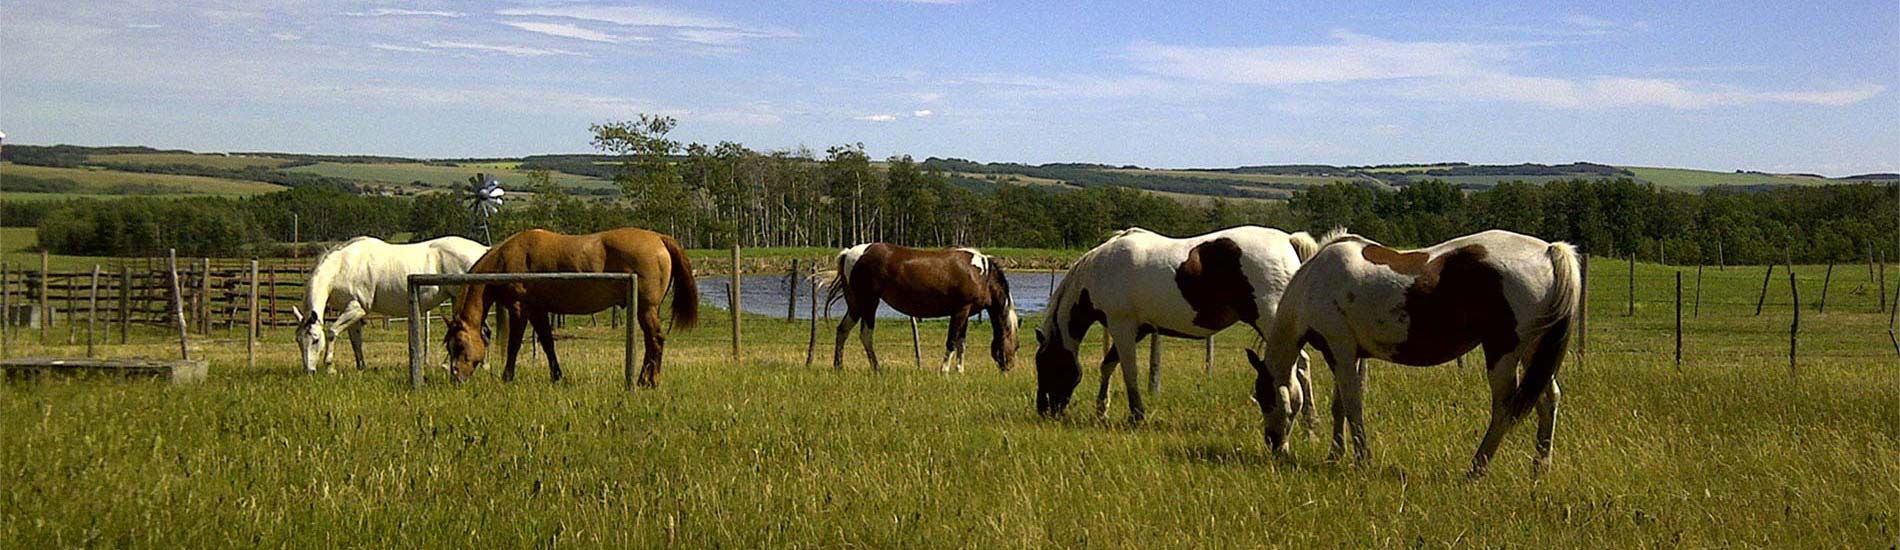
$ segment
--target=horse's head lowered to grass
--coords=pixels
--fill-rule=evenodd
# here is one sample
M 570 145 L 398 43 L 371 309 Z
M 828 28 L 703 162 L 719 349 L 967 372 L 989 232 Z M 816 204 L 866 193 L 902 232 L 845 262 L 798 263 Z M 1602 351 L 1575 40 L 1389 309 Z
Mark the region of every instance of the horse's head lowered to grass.
M 450 318 L 447 322 L 447 330 L 444 337 L 444 345 L 449 355 L 450 369 L 454 381 L 458 383 L 465 381 L 485 362 L 489 333 L 484 325 L 466 323 L 462 319 Z
M 983 260 L 987 266 L 983 271 L 990 298 L 990 304 L 986 310 L 991 319 L 993 327 L 993 339 L 990 353 L 1001 371 L 1007 372 L 1013 367 L 1015 355 L 1019 347 L 1017 333 L 1019 326 L 1019 320 L 1013 301 L 1006 274 L 1000 265 L 992 257 L 984 256 Z
M 315 372 L 319 364 L 324 362 L 325 351 L 328 351 L 330 336 L 328 329 L 322 321 L 320 311 L 303 312 L 293 306 L 298 321 L 294 337 L 299 345 L 302 364 L 306 372 Z

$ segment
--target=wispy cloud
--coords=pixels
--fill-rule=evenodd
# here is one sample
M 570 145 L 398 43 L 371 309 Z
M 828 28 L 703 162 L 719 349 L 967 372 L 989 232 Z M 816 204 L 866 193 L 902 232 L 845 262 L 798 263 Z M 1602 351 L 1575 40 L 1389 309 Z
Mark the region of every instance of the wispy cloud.
M 435 53 L 435 50 L 424 48 L 384 43 L 373 43 L 368 46 L 373 49 L 388 51 L 415 53 Z
M 271 34 L 270 36 L 281 41 L 296 41 L 300 40 L 304 37 L 300 34 L 292 32 L 285 31 Z
M 461 12 L 434 10 L 417 10 L 390 8 L 379 8 L 366 11 L 356 12 L 344 12 L 345 16 L 360 17 L 420 16 L 429 17 L 459 18 L 467 15 Z
M 504 9 L 496 12 L 500 16 L 555 18 L 626 27 L 670 30 L 669 37 L 682 42 L 707 46 L 732 47 L 753 39 L 798 38 L 798 34 L 790 31 L 753 27 L 732 22 L 722 18 L 683 10 L 654 6 L 621 6 L 563 5 Z M 557 36 L 599 41 L 603 38 L 614 38 L 614 34 L 567 24 L 534 23 L 540 30 L 509 23 L 523 29 L 550 34 L 561 32 Z
M 1348 85 L 1350 91 L 1390 95 L 1437 102 L 1501 101 L 1564 109 L 1594 109 L 1632 107 L 1696 109 L 1759 103 L 1793 103 L 1835 106 L 1857 103 L 1884 92 L 1885 86 L 1867 85 L 1836 89 L 1769 92 L 1689 81 L 1609 75 L 1579 78 L 1565 78 L 1514 74 L 1509 63 L 1523 54 L 1521 45 L 1467 42 L 1409 42 L 1386 40 L 1344 31 L 1334 31 L 1332 44 L 1309 46 L 1222 47 L 1180 46 L 1140 43 L 1131 47 L 1126 57 L 1142 70 L 1178 79 L 1207 84 L 1287 88 L 1319 84 Z M 1596 25 L 1596 19 L 1572 23 Z
M 892 122 L 896 121 L 898 117 L 896 115 L 888 114 L 873 114 L 853 117 L 854 120 L 870 122 L 878 122 L 882 123 L 887 122 Z
M 467 50 L 503 54 L 520 57 L 531 57 L 561 55 L 572 56 L 586 56 L 583 53 L 555 48 L 544 48 L 514 45 L 500 45 L 470 42 L 450 41 L 426 41 L 424 45 L 436 49 Z
M 526 31 L 558 37 L 605 43 L 620 43 L 634 41 L 651 41 L 650 37 L 634 36 L 621 36 L 568 24 L 558 23 L 516 21 L 508 21 L 503 24 Z

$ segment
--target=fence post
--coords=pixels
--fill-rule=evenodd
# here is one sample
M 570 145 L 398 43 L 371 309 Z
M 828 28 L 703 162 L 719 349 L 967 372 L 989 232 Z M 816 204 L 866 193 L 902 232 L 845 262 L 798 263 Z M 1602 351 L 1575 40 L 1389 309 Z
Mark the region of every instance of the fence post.
M 1695 290 L 1692 317 L 1699 318 L 1699 310 L 1701 289 L 1703 282 L 1703 266 L 1699 264 L 1697 268 L 1696 288 Z
M 254 259 L 249 262 L 249 282 L 248 304 L 249 316 L 247 326 L 247 368 L 255 368 L 256 361 L 256 342 L 258 334 L 259 313 L 258 309 L 259 299 L 259 283 L 258 279 L 259 271 L 258 261 Z
M 1635 294 L 1636 288 L 1634 280 L 1634 275 L 1636 259 L 1635 253 L 1631 252 L 1629 256 L 1628 273 L 1628 306 L 1626 316 L 1633 316 L 1634 312 Z
M 1787 258 L 1788 270 L 1788 277 L 1793 304 L 1793 315 L 1790 327 L 1789 365 L 1791 378 L 1797 374 L 1797 361 L 1798 336 L 1800 321 L 1800 313 L 1798 289 L 1791 259 L 1791 252 Z
M 815 263 L 812 268 L 812 275 L 809 282 L 810 288 L 810 332 L 805 363 L 805 367 L 810 367 L 814 360 L 815 348 L 817 341 L 820 297 L 818 291 L 818 268 Z
M 211 325 L 210 312 L 212 308 L 210 292 L 211 286 L 211 260 L 207 257 L 202 259 L 202 276 L 200 280 L 200 291 L 198 297 L 200 334 L 210 335 Z
M 799 259 L 793 258 L 787 277 L 789 282 L 788 286 L 789 296 L 787 303 L 786 321 L 791 322 L 795 320 L 795 307 L 798 295 L 798 283 L 797 279 Z
M 636 344 L 635 344 L 637 324 L 629 317 L 628 322 L 624 323 L 623 328 L 625 350 L 623 359 L 624 383 L 628 392 L 632 394 L 637 386 L 636 382 L 635 365 Z M 638 279 L 638 272 L 630 272 L 628 281 L 624 307 L 630 312 L 637 311 Z
M 278 311 L 277 272 L 282 264 L 271 267 L 268 271 L 267 278 L 267 293 L 269 301 L 269 312 L 265 321 L 272 326 L 277 326 L 276 316 Z
M 921 369 L 923 368 L 918 320 L 914 315 L 909 317 L 911 333 L 913 340 L 914 359 L 916 368 Z
M 1209 335 L 1204 344 L 1204 374 L 1211 374 L 1214 348 L 1213 335 Z
M 1723 255 L 1723 247 L 1722 242 L 1719 238 L 1716 243 L 1717 247 L 1718 271 L 1725 271 L 1725 259 Z
M 741 325 L 742 321 L 741 312 L 742 303 L 741 294 L 742 290 L 741 255 L 740 245 L 735 241 L 731 249 L 732 267 L 730 289 L 728 293 L 730 298 L 732 326 L 731 331 L 731 352 L 734 363 L 742 363 L 741 337 L 742 333 Z
M 422 348 L 426 345 L 422 340 L 420 328 L 414 320 L 420 317 L 421 307 L 419 285 L 404 280 L 408 290 L 408 310 L 411 321 L 407 327 L 409 346 L 410 380 L 412 389 L 421 389 L 423 382 L 423 369 Z
M 1760 316 L 1762 312 L 1769 283 L 1774 265 L 1771 263 L 1767 265 L 1757 305 L 1755 312 L 1755 316 Z
M 11 267 L 8 263 L 0 262 L 0 358 L 10 357 L 10 342 L 12 334 L 12 318 Z
M 75 287 L 79 284 L 76 280 L 79 275 L 75 273 L 66 279 L 64 290 L 67 314 L 66 319 L 68 330 L 68 345 L 77 345 L 77 314 L 79 310 L 77 302 L 78 293 Z
M 1679 371 L 1682 364 L 1683 331 L 1682 318 L 1682 274 L 1679 269 L 1675 274 L 1675 365 Z
M 39 280 L 40 324 L 40 342 L 42 346 L 47 345 L 49 338 L 49 331 L 52 320 L 52 312 L 50 306 L 50 299 L 48 294 L 50 277 L 50 257 L 48 251 L 42 249 L 41 260 L 41 271 Z
M 1057 268 L 1052 266 L 1049 270 L 1049 287 L 1048 296 L 1052 299 L 1056 286 Z
M 183 295 L 177 269 L 176 249 L 168 249 L 168 263 L 169 285 L 172 291 L 171 301 L 174 319 L 179 338 L 181 359 L 190 360 L 188 344 L 187 326 L 184 313 Z
M 95 264 L 91 273 L 89 297 L 89 309 L 87 327 L 87 358 L 96 357 L 95 346 L 98 307 L 98 286 L 101 269 L 99 265 Z
M 1816 312 L 1824 313 L 1831 281 L 1831 275 L 1834 265 L 1831 259 L 1827 265 L 1826 272 L 1819 302 Z
M 1577 353 L 1580 359 L 1587 354 L 1588 314 L 1590 270 L 1589 266 L 1591 255 L 1586 253 L 1580 256 L 1580 286 L 1578 316 L 1579 321 L 1577 330 L 1578 336 Z
M 120 284 L 118 299 L 120 334 L 120 341 L 122 345 L 129 343 L 130 310 L 130 294 L 133 285 L 130 265 L 121 265 Z
M 1887 287 L 1886 282 L 1885 271 L 1884 255 L 1877 258 L 1876 271 L 1880 294 L 1879 312 L 1887 311 L 1888 305 L 1885 291 Z
M 1162 335 L 1157 332 L 1150 335 L 1148 391 L 1150 396 L 1157 395 L 1159 388 L 1159 374 L 1161 367 L 1162 343 Z

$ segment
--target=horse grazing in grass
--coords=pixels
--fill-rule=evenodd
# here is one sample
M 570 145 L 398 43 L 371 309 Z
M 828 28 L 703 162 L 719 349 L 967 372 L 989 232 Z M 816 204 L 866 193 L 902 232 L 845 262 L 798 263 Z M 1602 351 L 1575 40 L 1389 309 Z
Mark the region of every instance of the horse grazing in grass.
M 1118 362 L 1122 366 L 1132 421 L 1140 421 L 1146 414 L 1138 384 L 1137 342 L 1155 333 L 1184 338 L 1204 339 L 1240 321 L 1264 338 L 1288 281 L 1317 247 L 1310 235 L 1254 226 L 1243 226 L 1183 239 L 1166 237 L 1140 228 L 1125 229 L 1082 256 L 1055 291 L 1045 318 L 1036 333 L 1039 347 L 1036 357 L 1038 380 L 1036 407 L 1043 416 L 1063 413 L 1082 374 L 1077 352 L 1092 324 L 1104 323 L 1112 346 L 1103 360 L 1096 414 L 1106 415 L 1110 379 Z M 1158 373 L 1150 370 L 1151 389 L 1158 380 Z
M 1569 323 L 1577 310 L 1581 288 L 1576 253 L 1572 247 L 1498 229 L 1461 237 L 1417 251 L 1398 251 L 1340 230 L 1329 235 L 1319 253 L 1292 279 L 1273 323 L 1264 359 L 1248 354 L 1258 372 L 1255 391 L 1265 422 L 1265 444 L 1283 457 L 1287 452 L 1286 430 L 1292 413 L 1288 405 L 1295 352 L 1308 342 L 1323 353 L 1335 372 L 1334 426 L 1331 457 L 1344 455 L 1344 428 L 1349 422 L 1357 460 L 1369 457 L 1361 405 L 1366 371 L 1362 359 L 1375 358 L 1412 366 L 1430 366 L 1447 362 L 1483 345 L 1492 397 L 1490 423 L 1473 460 L 1471 476 L 1481 476 L 1503 436 L 1534 406 L 1539 414 L 1536 469 L 1548 461 L 1560 393 L 1556 377 L 1567 347 Z
M 923 250 L 882 243 L 862 244 L 840 252 L 836 258 L 837 271 L 827 296 L 827 307 L 842 296 L 848 308 L 837 329 L 833 368 L 842 368 L 842 351 L 853 325 L 862 322 L 861 339 L 873 371 L 880 368 L 873 344 L 873 332 L 880 299 L 901 313 L 915 317 L 950 317 L 945 357 L 939 370 L 963 372 L 963 357 L 969 317 L 980 310 L 988 312 L 994 328 L 991 355 L 1003 372 L 1011 369 L 1017 346 L 1016 333 L 1018 322 L 1005 272 L 995 259 L 971 248 Z
M 672 306 L 673 326 L 691 329 L 697 322 L 699 300 L 695 278 L 687 255 L 673 237 L 642 229 L 624 228 L 586 235 L 565 235 L 535 228 L 510 236 L 475 263 L 470 273 L 542 273 L 569 272 L 638 274 L 637 304 L 626 304 L 627 289 L 625 282 L 581 281 L 471 285 L 464 288 L 453 317 L 449 319 L 445 341 L 455 381 L 465 381 L 485 359 L 488 342 L 481 330 L 490 305 L 509 309 L 507 361 L 501 379 L 512 382 L 525 324 L 532 323 L 549 365 L 552 380 L 559 382 L 564 377 L 555 352 L 550 314 L 584 315 L 623 305 L 628 307 L 630 321 L 637 319 L 644 336 L 645 352 L 637 383 L 646 387 L 657 387 L 664 351 L 664 339 L 658 311 L 670 285 L 676 289 Z
M 412 244 L 391 244 L 376 238 L 364 236 L 355 238 L 323 254 L 317 262 L 306 288 L 303 310 L 293 308 L 298 318 L 296 334 L 305 371 L 314 373 L 319 363 L 330 364 L 334 354 L 334 339 L 338 333 L 348 330 L 358 370 L 365 368 L 360 320 L 370 313 L 398 316 L 408 316 L 409 289 L 406 276 L 413 274 L 455 274 L 465 272 L 487 251 L 487 247 L 465 238 L 450 236 Z M 426 311 L 449 299 L 455 289 L 430 287 L 422 290 L 421 303 Z M 333 305 L 341 311 L 327 328 L 324 319 Z

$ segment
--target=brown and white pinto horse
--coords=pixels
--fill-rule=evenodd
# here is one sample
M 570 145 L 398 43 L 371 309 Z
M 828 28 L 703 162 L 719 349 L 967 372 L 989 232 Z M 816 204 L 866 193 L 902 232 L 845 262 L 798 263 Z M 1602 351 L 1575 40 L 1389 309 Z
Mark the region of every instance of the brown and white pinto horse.
M 1111 377 L 1118 363 L 1122 368 L 1132 421 L 1140 421 L 1146 414 L 1138 384 L 1137 342 L 1153 333 L 1201 340 L 1237 323 L 1245 323 L 1263 338 L 1288 281 L 1318 246 L 1309 235 L 1256 226 L 1242 226 L 1187 238 L 1171 238 L 1140 228 L 1125 229 L 1082 256 L 1056 290 L 1036 335 L 1038 340 L 1036 410 L 1049 416 L 1062 414 L 1082 376 L 1078 353 L 1086 334 L 1096 322 L 1105 325 L 1112 346 L 1103 362 L 1096 411 L 1098 417 L 1106 412 Z M 1157 372 L 1150 371 L 1150 388 L 1155 387 Z
M 1321 250 L 1292 279 L 1273 322 L 1264 361 L 1248 352 L 1258 374 L 1254 391 L 1265 421 L 1266 444 L 1283 457 L 1287 451 L 1287 431 L 1294 407 L 1289 405 L 1295 352 L 1308 343 L 1322 351 L 1335 373 L 1334 425 L 1331 457 L 1344 455 L 1344 429 L 1349 423 L 1357 460 L 1369 458 L 1362 407 L 1365 377 L 1364 358 L 1375 358 L 1412 366 L 1430 366 L 1449 362 L 1482 345 L 1487 359 L 1492 405 L 1490 424 L 1472 462 L 1471 476 L 1481 476 L 1503 436 L 1534 406 L 1539 414 L 1537 469 L 1548 460 L 1560 392 L 1555 379 L 1567 348 L 1569 323 L 1577 309 L 1581 280 L 1573 247 L 1497 229 L 1462 237 L 1416 251 L 1397 251 L 1338 229 L 1324 240 Z
M 873 332 L 880 300 L 901 313 L 917 318 L 950 317 L 950 325 L 941 372 L 963 371 L 963 357 L 969 317 L 980 311 L 988 311 L 994 334 L 990 354 L 1003 372 L 1011 368 L 1017 347 L 1016 332 L 1018 321 L 1005 272 L 996 260 L 972 248 L 923 250 L 882 243 L 869 243 L 841 251 L 836 258 L 837 271 L 827 296 L 827 307 L 842 296 L 848 308 L 837 329 L 834 351 L 834 368 L 842 368 L 842 350 L 853 324 L 863 323 L 860 336 L 873 371 L 880 367 L 873 345 Z
M 471 267 L 469 273 L 544 273 L 549 272 L 638 273 L 637 305 L 626 303 L 626 282 L 588 281 L 471 285 L 464 288 L 456 306 L 456 314 L 449 319 L 445 341 L 455 381 L 465 381 L 486 358 L 487 336 L 481 329 L 491 305 L 509 309 L 507 362 L 502 374 L 503 381 L 512 381 L 525 323 L 531 323 L 545 352 L 554 382 L 563 376 L 555 351 L 549 314 L 585 315 L 626 304 L 632 319 L 637 319 L 644 336 L 645 351 L 638 383 L 646 387 L 657 386 L 664 352 L 664 339 L 658 311 L 670 285 L 677 289 L 672 307 L 673 326 L 689 329 L 696 324 L 699 299 L 690 262 L 675 238 L 639 228 L 621 228 L 598 233 L 572 236 L 534 228 L 514 235 L 494 247 Z

